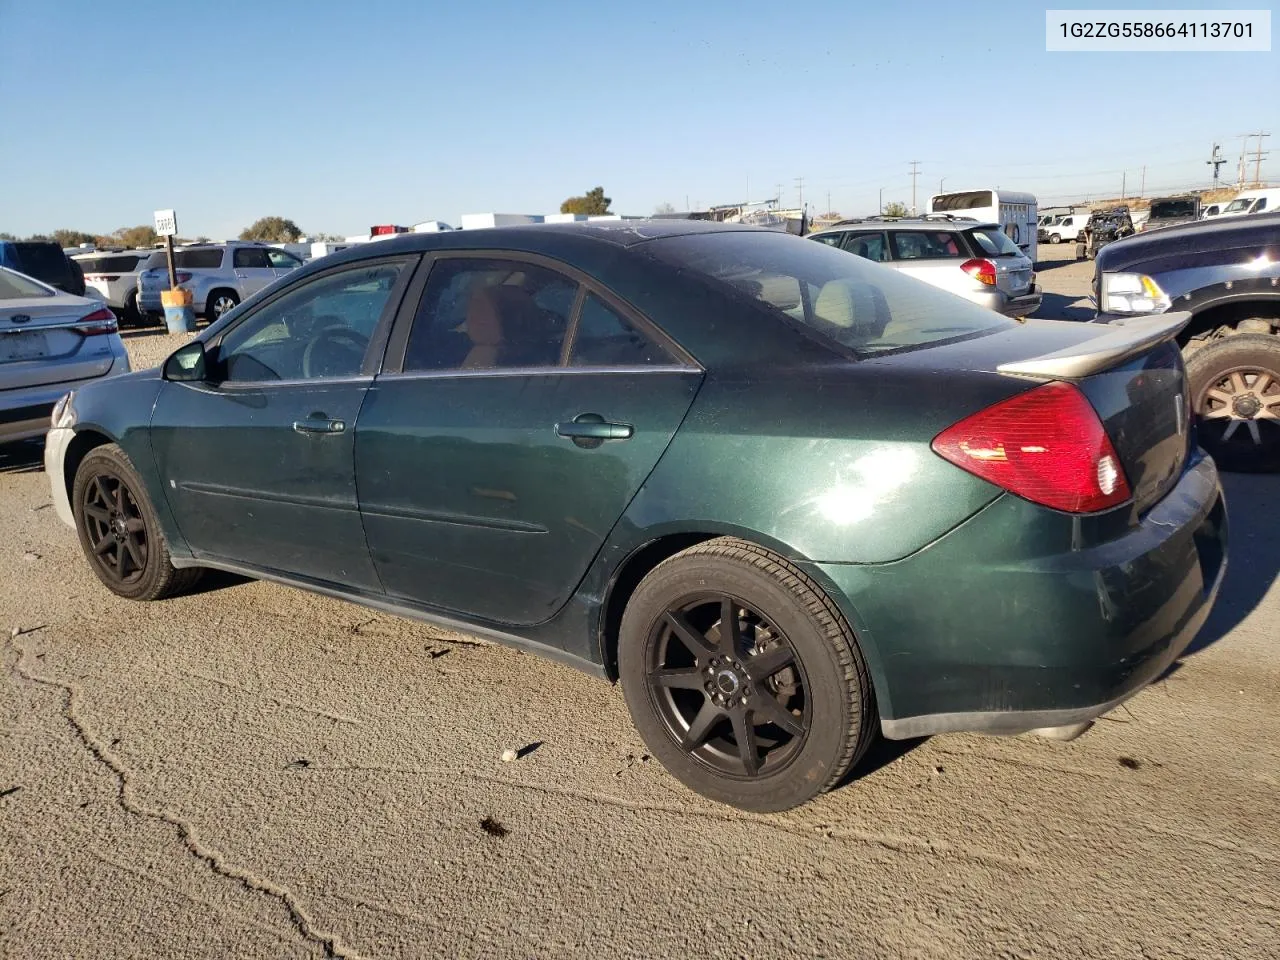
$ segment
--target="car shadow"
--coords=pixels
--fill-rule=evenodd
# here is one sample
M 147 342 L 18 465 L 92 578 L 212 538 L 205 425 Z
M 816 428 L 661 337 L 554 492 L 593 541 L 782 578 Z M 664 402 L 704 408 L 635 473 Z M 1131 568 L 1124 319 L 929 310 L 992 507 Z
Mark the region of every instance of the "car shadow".
M 199 580 L 189 590 L 185 591 L 185 595 L 194 596 L 226 589 L 254 582 L 251 578 L 219 570 L 205 569 Z
M 1223 474 L 1221 478 L 1226 495 L 1229 523 L 1226 574 L 1215 605 L 1202 629 L 1184 652 L 1184 656 L 1193 655 L 1222 639 L 1254 610 L 1268 593 L 1280 573 L 1280 489 L 1273 474 Z M 1178 667 L 1176 663 L 1165 676 Z
M 0 474 L 17 474 L 43 471 L 43 457 L 44 443 L 42 438 L 7 444 L 0 444 Z
M 1037 261 L 1034 265 L 1034 269 L 1037 274 L 1050 270 L 1072 265 L 1082 261 L 1077 261 L 1073 256 L 1068 258 Z
M 1087 297 L 1074 297 L 1056 293 L 1045 292 L 1042 296 L 1041 306 L 1033 315 L 1033 319 L 1047 319 L 1079 322 L 1091 320 L 1095 314 L 1094 307 Z

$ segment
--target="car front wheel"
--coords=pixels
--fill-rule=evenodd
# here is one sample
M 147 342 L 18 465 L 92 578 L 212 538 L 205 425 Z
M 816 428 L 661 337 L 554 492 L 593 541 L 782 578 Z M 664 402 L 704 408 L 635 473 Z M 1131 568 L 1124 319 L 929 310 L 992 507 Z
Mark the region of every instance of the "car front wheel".
M 792 808 L 833 787 L 862 756 L 877 732 L 869 674 L 854 635 L 837 608 L 800 569 L 758 546 L 733 538 L 718 538 L 693 547 L 661 563 L 640 583 L 625 609 L 619 639 L 619 676 L 634 723 L 653 754 L 681 781 L 704 796 L 744 809 L 763 812 Z
M 174 567 L 156 515 L 136 471 L 127 455 L 116 444 L 105 444 L 90 451 L 79 464 L 73 484 L 72 502 L 78 535 L 84 553 L 93 571 L 107 588 L 118 595 L 132 600 L 157 600 L 183 592 L 193 586 L 202 571 L 195 568 L 178 570 Z

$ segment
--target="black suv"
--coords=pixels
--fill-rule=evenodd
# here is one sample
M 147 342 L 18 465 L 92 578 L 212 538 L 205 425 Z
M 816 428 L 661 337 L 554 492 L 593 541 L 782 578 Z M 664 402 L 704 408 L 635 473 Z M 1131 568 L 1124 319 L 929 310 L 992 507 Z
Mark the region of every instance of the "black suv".
M 1220 218 L 1142 233 L 1109 244 L 1097 254 L 1093 287 L 1098 312 L 1094 322 L 1111 322 L 1124 318 L 1185 310 L 1192 316 L 1178 337 L 1186 365 L 1199 442 L 1227 470 L 1280 470 L 1280 217 L 1280 213 Z
M 7 241 L 0 241 L 0 265 L 34 278 L 65 292 L 80 296 L 85 294 L 86 286 L 83 273 L 78 265 L 68 257 L 57 243 L 49 241 Z

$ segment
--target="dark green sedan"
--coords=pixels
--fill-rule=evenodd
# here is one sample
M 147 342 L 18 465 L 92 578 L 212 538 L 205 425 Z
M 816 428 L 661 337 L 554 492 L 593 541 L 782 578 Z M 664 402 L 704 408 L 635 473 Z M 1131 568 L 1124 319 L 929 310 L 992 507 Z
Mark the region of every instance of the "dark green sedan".
M 751 810 L 781 810 L 803 802 L 843 779 L 878 733 L 900 739 L 957 730 L 1071 736 L 1164 672 L 1205 622 L 1226 566 L 1226 514 L 1214 463 L 1195 446 L 1183 366 L 1172 339 L 1187 317 L 1173 314 L 1114 326 L 1011 320 L 841 251 L 776 232 L 676 221 L 620 221 L 452 232 L 384 240 L 311 262 L 229 312 L 157 368 L 82 388 L 58 404 L 45 450 L 55 504 L 103 584 L 122 597 L 155 601 L 190 587 L 206 567 L 272 580 L 498 639 L 620 681 L 640 734 L 673 774 L 704 795 Z

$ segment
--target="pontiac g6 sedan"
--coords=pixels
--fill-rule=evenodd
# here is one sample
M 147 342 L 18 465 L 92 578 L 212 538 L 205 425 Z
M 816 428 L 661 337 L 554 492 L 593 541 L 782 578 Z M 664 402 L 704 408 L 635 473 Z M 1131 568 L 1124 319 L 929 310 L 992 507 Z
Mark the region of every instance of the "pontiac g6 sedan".
M 162 367 L 79 389 L 57 406 L 45 454 L 58 515 L 77 530 L 88 564 L 112 592 L 153 601 L 189 588 L 205 567 L 276 581 L 499 639 L 619 680 L 641 736 L 674 775 L 704 795 L 751 810 L 783 810 L 840 782 L 879 732 L 896 739 L 957 730 L 1072 735 L 1161 674 L 1204 623 L 1225 569 L 1226 515 L 1215 466 L 1194 444 L 1182 361 L 1172 340 L 1186 316 L 1169 315 L 1110 326 L 1010 320 L 844 252 L 780 233 L 710 224 L 635 221 L 409 235 L 322 258 L 270 286 L 175 352 Z

